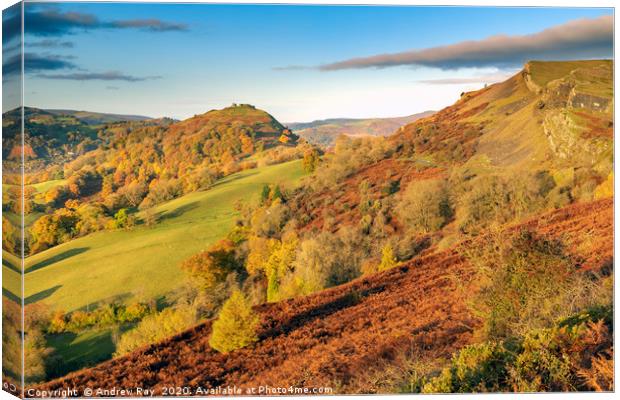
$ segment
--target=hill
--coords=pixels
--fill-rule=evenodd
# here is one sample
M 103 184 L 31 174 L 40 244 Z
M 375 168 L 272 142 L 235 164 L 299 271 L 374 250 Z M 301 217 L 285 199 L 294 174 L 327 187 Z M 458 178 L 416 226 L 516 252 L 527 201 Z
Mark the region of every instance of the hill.
M 188 293 L 130 326 L 118 341 L 118 354 L 130 354 L 41 387 L 54 388 L 88 384 L 161 387 L 171 385 L 213 388 L 222 385 L 252 386 L 331 387 L 344 392 L 494 391 L 599 390 L 609 388 L 611 317 L 613 246 L 613 150 L 610 63 L 604 60 L 566 63 L 530 62 L 510 80 L 462 95 L 455 105 L 401 127 L 391 137 L 340 137 L 333 148 L 322 155 L 312 147 L 289 146 L 298 140 L 268 114 L 245 104 L 205 114 L 165 127 L 128 128 L 126 124 L 105 134 L 106 146 L 65 166 L 65 170 L 99 175 L 115 193 L 100 197 L 86 184 L 80 197 L 119 211 L 110 222 L 120 230 L 90 235 L 42 252 L 48 261 L 29 264 L 26 278 L 40 276 L 45 283 L 30 293 L 32 299 L 78 306 L 54 276 L 63 273 L 81 298 L 112 292 L 122 301 L 127 281 L 150 284 L 151 266 L 171 259 L 167 249 L 133 249 L 130 240 L 148 234 L 144 226 L 128 227 L 126 211 L 137 209 L 137 221 L 148 221 L 148 211 L 174 204 L 150 230 L 167 229 L 167 214 L 182 221 L 169 232 L 180 243 L 202 235 L 210 245 L 183 254 Z M 298 157 L 303 147 L 303 169 L 311 173 L 290 191 L 275 185 L 261 187 L 259 201 L 232 217 L 230 196 L 222 193 L 214 208 L 185 206 L 197 196 L 219 193 L 212 176 L 231 175 L 229 168 L 256 162 L 264 153 L 294 151 Z M 261 321 L 255 335 L 229 354 L 216 353 L 208 343 L 214 317 L 223 318 L 228 296 L 240 290 L 254 306 L 241 309 L 243 315 L 255 313 Z M 70 275 L 88 260 L 81 255 L 117 260 L 105 269 L 114 287 L 79 286 L 89 270 Z M 95 322 L 83 328 L 84 314 L 73 312 L 48 323 L 92 337 L 99 320 L 114 304 L 88 314 Z M 93 210 L 69 202 L 58 218 L 75 215 L 91 224 Z M 94 250 L 97 236 L 118 235 L 103 257 Z M 209 227 L 210 231 L 192 230 L 192 222 L 205 216 L 225 222 Z M 538 350 L 553 355 L 548 362 L 515 364 L 515 357 L 535 357 Z M 116 279 L 118 263 L 135 265 L 139 274 Z M 547 373 L 557 360 L 568 372 L 560 377 Z M 566 336 L 578 341 L 583 333 L 598 338 L 593 342 L 565 342 Z M 539 339 L 549 334 L 558 335 L 559 347 Z M 500 376 L 477 373 L 490 363 Z M 207 321 L 174 337 L 170 336 L 201 321 Z M 166 204 L 170 192 L 183 197 Z M 251 166 L 240 174 L 252 180 Z M 453 371 L 467 370 L 466 380 Z M 167 242 L 164 236 L 153 237 L 157 243 Z M 56 262 L 71 266 L 56 270 Z M 531 376 L 549 377 L 538 383 Z M 124 373 L 109 378 L 110 371 Z M 147 262 L 133 255 L 137 250 Z
M 345 118 L 318 120 L 306 123 L 288 123 L 289 128 L 301 137 L 311 143 L 325 147 L 332 147 L 337 137 L 341 135 L 345 135 L 353 137 L 374 136 L 388 136 L 396 132 L 398 128 L 417 120 L 432 115 L 435 111 L 427 111 L 425 112 L 403 117 L 389 118 L 349 119 Z
M 121 230 L 98 232 L 54 247 L 26 258 L 26 303 L 42 301 L 55 308 L 71 311 L 101 302 L 115 299 L 128 300 L 137 294 L 146 298 L 155 298 L 166 294 L 181 284 L 179 262 L 221 238 L 232 228 L 236 214 L 234 206 L 237 201 L 255 201 L 263 185 L 271 183 L 294 184 L 303 174 L 299 160 L 281 164 L 243 171 L 225 178 L 208 190 L 194 192 L 154 207 L 152 211 L 160 221 L 154 228 L 140 226 L 128 231 Z
M 70 115 L 57 115 L 44 110 L 30 107 L 24 107 L 24 137 L 25 145 L 23 150 L 26 161 L 26 173 L 42 169 L 50 164 L 60 165 L 78 156 L 96 148 L 98 144 L 96 129 L 83 122 L 79 119 Z M 21 108 L 3 113 L 3 159 L 8 168 L 11 162 L 17 162 L 22 153 L 21 142 Z
M 342 393 L 376 392 L 381 383 L 374 380 L 390 365 L 407 356 L 420 360 L 445 358 L 472 341 L 472 330 L 479 322 L 467 311 L 462 294 L 454 284 L 453 274 L 466 272 L 468 264 L 461 254 L 451 249 L 426 255 L 393 269 L 309 296 L 257 307 L 256 311 L 261 315 L 260 340 L 255 347 L 223 355 L 211 350 L 208 344 L 211 322 L 205 323 L 165 341 L 95 367 L 40 386 L 47 390 L 69 387 L 149 387 L 160 395 L 165 385 L 200 387 L 207 389 L 230 385 L 242 388 L 255 386 L 320 388 L 337 386 Z M 588 260 L 583 267 L 598 270 L 611 260 L 613 252 L 613 231 L 612 226 L 613 200 L 570 206 L 524 223 L 537 231 L 556 236 L 568 235 L 572 249 L 578 249 L 584 233 L 589 231 L 601 244 L 596 253 L 580 254 Z
M 400 144 L 421 154 L 427 155 L 438 162 L 464 162 L 475 156 L 479 160 L 498 167 L 521 167 L 534 166 L 538 168 L 550 166 L 560 169 L 569 168 L 575 170 L 591 167 L 605 175 L 611 170 L 613 139 L 613 121 L 612 62 L 605 60 L 594 61 L 554 62 L 528 62 L 521 72 L 504 82 L 492 85 L 476 92 L 463 93 L 460 100 L 453 105 L 420 122 L 407 125 L 393 138 Z
M 141 121 L 154 119 L 151 117 L 136 115 L 113 114 L 88 111 L 83 111 L 63 109 L 46 109 L 45 111 L 52 114 L 60 116 L 69 116 L 74 117 L 89 125 L 99 125 L 109 123 L 128 121 Z

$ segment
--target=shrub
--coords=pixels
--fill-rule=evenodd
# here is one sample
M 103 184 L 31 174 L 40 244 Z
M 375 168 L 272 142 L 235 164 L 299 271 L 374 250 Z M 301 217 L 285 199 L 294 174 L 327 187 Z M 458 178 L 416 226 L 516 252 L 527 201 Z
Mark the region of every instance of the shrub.
M 462 349 L 458 354 L 454 356 L 449 367 L 443 369 L 439 376 L 430 380 L 423 388 L 423 393 L 461 393 L 484 392 L 494 392 L 505 390 L 509 375 L 508 365 L 514 357 L 511 352 L 507 351 L 501 343 L 482 343 L 468 346 Z
M 613 337 L 603 319 L 597 321 L 589 319 L 575 325 L 556 325 L 550 328 L 532 330 L 520 338 L 516 338 L 509 342 L 487 342 L 466 346 L 454 356 L 449 366 L 443 369 L 439 376 L 432 378 L 422 389 L 426 393 L 501 392 L 511 391 L 520 392 L 556 392 L 594 390 L 613 390 Z
M 216 321 L 213 322 L 212 328 L 212 332 L 209 343 L 212 348 L 220 352 L 225 353 L 238 349 L 246 347 L 258 341 L 256 333 L 259 323 L 259 318 L 253 311 L 250 303 L 244 294 L 240 290 L 235 290 L 229 299 L 224 303 Z
M 573 260 L 566 254 L 562 242 L 541 237 L 527 230 L 522 230 L 508 236 L 502 235 L 490 235 L 485 238 L 485 242 L 479 249 L 463 250 L 476 270 L 475 280 L 479 289 L 470 304 L 475 314 L 483 318 L 484 326 L 481 332 L 486 338 L 505 338 L 511 336 L 519 336 L 533 329 L 548 326 L 559 318 L 573 313 L 587 302 L 589 297 L 588 293 L 590 282 L 575 269 Z
M 155 343 L 180 332 L 192 326 L 197 322 L 197 318 L 195 310 L 189 306 L 183 306 L 175 308 L 167 308 L 157 314 L 150 315 L 145 318 L 133 329 L 122 335 L 116 347 L 116 355 L 122 355 L 144 346 Z
M 426 233 L 434 232 L 441 228 L 449 221 L 452 216 L 452 210 L 449 198 L 448 188 L 446 182 L 442 180 L 413 181 L 406 189 L 396 209 L 397 214 L 401 221 L 409 228 L 415 231 Z

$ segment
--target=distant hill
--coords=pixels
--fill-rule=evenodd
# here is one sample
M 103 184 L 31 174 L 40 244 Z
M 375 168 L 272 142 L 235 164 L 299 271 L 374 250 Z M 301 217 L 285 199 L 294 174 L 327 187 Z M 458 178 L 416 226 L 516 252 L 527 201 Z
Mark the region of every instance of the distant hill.
M 105 113 L 60 109 L 46 109 L 45 111 L 55 115 L 63 116 L 71 116 L 76 118 L 89 125 L 95 125 L 126 121 L 141 121 L 154 119 L 150 117 L 137 115 L 129 115 Z
M 50 163 L 61 164 L 97 147 L 98 143 L 96 128 L 71 115 L 60 115 L 51 113 L 47 111 L 31 107 L 24 107 L 25 146 L 23 150 L 26 158 L 26 172 L 41 168 Z M 21 153 L 21 111 L 19 108 L 4 113 L 2 118 L 3 128 L 2 142 L 3 146 L 3 158 L 6 166 L 10 168 L 10 163 L 18 160 Z
M 365 136 L 387 136 L 395 133 L 398 128 L 422 118 L 432 115 L 435 111 L 427 111 L 403 117 L 387 118 L 375 118 L 361 119 L 339 118 L 320 120 L 304 123 L 291 123 L 287 124 L 294 132 L 311 143 L 327 147 L 332 146 L 338 136 L 345 135 L 354 137 Z

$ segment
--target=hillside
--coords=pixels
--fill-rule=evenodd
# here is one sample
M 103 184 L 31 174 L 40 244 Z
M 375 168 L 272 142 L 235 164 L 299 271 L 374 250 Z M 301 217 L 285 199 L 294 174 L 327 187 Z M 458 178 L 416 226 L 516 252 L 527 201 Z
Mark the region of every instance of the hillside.
M 408 354 L 420 360 L 443 358 L 472 341 L 472 330 L 479 322 L 467 312 L 461 293 L 454 285 L 453 273 L 463 274 L 469 268 L 464 258 L 452 249 L 425 255 L 394 269 L 310 296 L 257 307 L 261 319 L 260 342 L 254 347 L 223 355 L 211 350 L 207 341 L 211 327 L 209 321 L 163 342 L 98 366 L 40 386 L 47 390 L 68 387 L 149 387 L 160 395 L 165 385 L 200 387 L 207 389 L 230 385 L 242 388 L 263 385 L 278 387 L 335 387 L 345 393 L 373 393 L 381 390 L 373 378 L 385 368 Z M 573 250 L 578 253 L 585 231 L 600 244 L 597 251 L 580 255 L 587 259 L 582 268 L 598 270 L 608 264 L 613 256 L 613 200 L 571 206 L 536 218 L 524 224 L 537 231 L 557 237 L 566 236 Z
M 87 124 L 92 125 L 99 125 L 109 123 L 128 121 L 137 121 L 150 120 L 154 118 L 145 116 L 104 113 L 88 111 L 83 111 L 63 109 L 47 109 L 45 111 L 58 116 L 69 116 L 74 117 Z
M 218 181 L 214 187 L 205 191 L 194 192 L 156 206 L 151 210 L 159 222 L 155 227 L 138 226 L 131 230 L 120 230 L 97 232 L 54 247 L 26 258 L 25 291 L 26 303 L 42 301 L 58 309 L 73 311 L 96 303 L 115 300 L 130 301 L 136 294 L 147 298 L 157 298 L 165 295 L 183 283 L 183 279 L 178 279 L 180 274 L 179 263 L 185 258 L 203 249 L 222 237 L 232 228 L 237 212 L 234 208 L 235 203 L 241 201 L 255 202 L 263 185 L 268 183 L 295 184 L 303 174 L 299 161 L 243 171 Z
M 374 136 L 388 136 L 396 132 L 398 128 L 422 118 L 432 115 L 435 111 L 427 111 L 405 117 L 389 118 L 349 119 L 345 118 L 318 120 L 306 123 L 291 123 L 287 124 L 294 132 L 311 143 L 325 147 L 332 147 L 337 137 L 341 135 L 345 135 L 353 137 Z
M 437 162 L 464 162 L 475 156 L 478 161 L 496 167 L 525 167 L 529 166 L 579 169 L 591 167 L 605 176 L 611 169 L 613 150 L 613 116 L 612 61 L 596 61 L 550 62 L 529 62 L 521 72 L 504 82 L 492 85 L 475 92 L 463 93 L 460 100 L 453 105 L 420 122 L 407 125 L 393 138 L 400 144 L 421 154 L 427 155 Z
M 24 116 L 25 140 L 24 156 L 26 160 L 26 173 L 42 169 L 50 164 L 58 165 L 71 160 L 78 156 L 96 148 L 98 144 L 97 130 L 72 115 L 57 115 L 44 110 L 30 107 L 24 107 Z M 21 109 L 16 109 L 3 114 L 3 159 L 8 168 L 11 162 L 16 162 L 21 155 Z
M 613 324 L 611 320 L 613 269 L 613 132 L 611 63 L 607 61 L 531 62 L 509 80 L 464 94 L 453 106 L 400 127 L 391 136 L 341 136 L 325 154 L 305 143 L 266 112 L 241 104 L 164 125 L 141 122 L 110 124 L 99 134 L 103 146 L 63 166 L 67 186 L 48 184 L 57 209 L 32 225 L 26 271 L 28 305 L 40 310 L 34 324 L 66 365 L 45 372 L 48 380 L 115 355 L 115 359 L 40 386 L 46 388 L 83 386 L 154 387 L 161 393 L 163 386 L 245 386 L 328 387 L 343 393 L 610 390 Z M 95 355 L 86 348 L 99 343 L 106 352 Z M 551 355 L 541 363 L 531 361 L 541 351 Z M 549 371 L 559 364 L 566 373 L 558 377 Z

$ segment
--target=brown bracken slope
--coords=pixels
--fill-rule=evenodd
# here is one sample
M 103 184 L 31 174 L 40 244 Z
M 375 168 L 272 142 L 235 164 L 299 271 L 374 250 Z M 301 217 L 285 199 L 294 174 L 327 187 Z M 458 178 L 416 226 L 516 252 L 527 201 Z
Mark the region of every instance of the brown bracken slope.
M 210 321 L 156 345 L 42 385 L 39 389 L 84 388 L 151 388 L 161 396 L 163 386 L 186 386 L 208 388 L 229 385 L 245 388 L 266 385 L 282 387 L 317 387 L 326 386 L 348 393 L 377 391 L 368 377 L 385 362 L 390 362 L 406 352 L 414 352 L 418 358 L 445 358 L 472 340 L 472 332 L 478 323 L 467 311 L 454 278 L 454 273 L 468 273 L 467 261 L 453 249 L 433 252 L 429 249 L 426 253 L 399 267 L 312 295 L 256 307 L 262 318 L 259 341 L 254 347 L 236 351 L 226 355 L 217 353 L 209 348 Z M 525 223 L 531 229 L 546 235 L 563 238 L 583 269 L 593 270 L 610 267 L 613 257 L 613 199 L 607 199 L 588 203 L 577 204 L 539 216 Z

